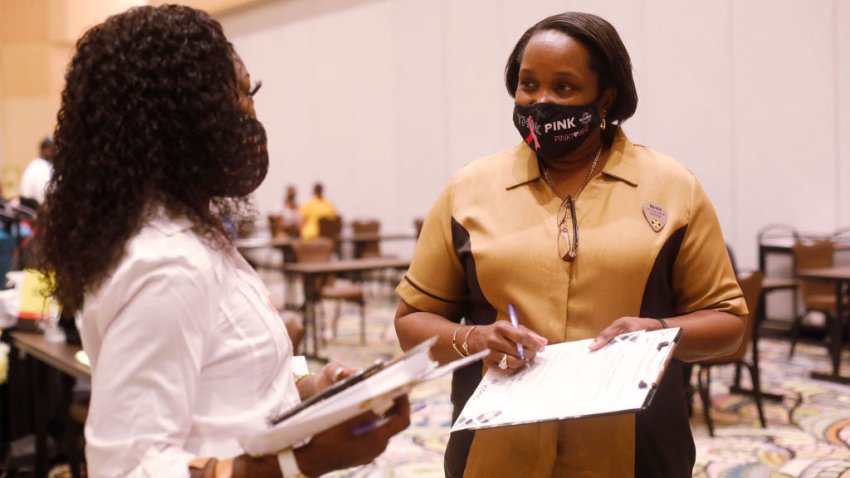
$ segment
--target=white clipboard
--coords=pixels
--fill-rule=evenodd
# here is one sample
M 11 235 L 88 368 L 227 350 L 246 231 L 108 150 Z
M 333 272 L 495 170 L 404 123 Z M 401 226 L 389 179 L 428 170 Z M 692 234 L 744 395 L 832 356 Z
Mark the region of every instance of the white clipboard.
M 456 420 L 451 431 L 507 426 L 536 422 L 640 411 L 649 405 L 681 335 L 681 328 L 670 328 L 649 332 L 641 331 L 617 336 L 603 348 L 592 353 L 588 348 L 592 339 L 549 345 L 536 358 L 535 362 L 511 377 L 492 369 L 488 371 Z

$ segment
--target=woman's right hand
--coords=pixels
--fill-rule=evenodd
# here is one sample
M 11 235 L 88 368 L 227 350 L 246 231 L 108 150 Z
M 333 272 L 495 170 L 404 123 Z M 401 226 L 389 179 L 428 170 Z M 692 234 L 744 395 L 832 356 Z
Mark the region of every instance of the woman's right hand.
M 295 449 L 294 453 L 300 470 L 309 477 L 318 476 L 332 471 L 370 463 L 386 450 L 390 438 L 408 427 L 410 423 L 410 406 L 407 394 L 395 399 L 394 405 L 383 415 L 389 420 L 371 430 L 362 432 L 364 427 L 368 429 L 370 423 L 382 418 L 371 412 L 364 413 L 314 436 L 306 446 Z
M 473 353 L 488 348 L 491 352 L 483 360 L 487 367 L 511 375 L 523 368 L 527 363 L 533 363 L 537 354 L 543 351 L 548 340 L 535 332 L 521 325 L 515 327 L 509 322 L 505 320 L 497 320 L 494 324 L 483 326 L 476 326 L 469 334 L 467 339 L 469 351 Z M 517 344 L 523 345 L 524 359 L 520 357 Z M 506 368 L 499 367 L 504 357 Z

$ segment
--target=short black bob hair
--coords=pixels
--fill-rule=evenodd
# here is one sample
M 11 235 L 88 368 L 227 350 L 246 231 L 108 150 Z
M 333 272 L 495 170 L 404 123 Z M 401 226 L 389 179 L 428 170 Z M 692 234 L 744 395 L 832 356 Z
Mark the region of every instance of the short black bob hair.
M 514 97 L 518 84 L 519 68 L 524 50 L 531 37 L 542 31 L 552 30 L 561 32 L 580 42 L 588 51 L 590 58 L 590 68 L 598 74 L 600 91 L 614 86 L 617 94 L 614 103 L 608 111 L 606 117 L 609 122 L 615 121 L 619 123 L 631 117 L 636 110 L 638 99 L 633 77 L 630 57 L 616 30 L 609 22 L 595 15 L 581 12 L 567 12 L 546 18 L 531 27 L 521 36 L 510 55 L 505 68 L 505 81 L 509 96 Z

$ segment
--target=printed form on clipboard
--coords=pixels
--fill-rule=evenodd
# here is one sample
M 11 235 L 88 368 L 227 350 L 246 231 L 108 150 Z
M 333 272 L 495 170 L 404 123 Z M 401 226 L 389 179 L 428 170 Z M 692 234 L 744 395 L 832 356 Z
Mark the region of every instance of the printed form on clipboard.
M 492 369 L 487 372 L 452 427 L 451 431 L 497 427 L 552 420 L 559 420 L 597 415 L 634 412 L 644 409 L 649 405 L 681 335 L 681 328 L 670 328 L 650 332 L 640 331 L 617 336 L 602 349 L 591 353 L 589 346 L 592 339 L 549 345 L 536 358 L 535 362 L 513 376 L 506 376 Z
M 269 427 L 261 432 L 240 437 L 239 441 L 245 451 L 254 456 L 277 453 L 281 450 L 298 444 L 323 431 L 370 410 L 380 416 L 393 405 L 394 399 L 408 392 L 417 385 L 434 379 L 481 359 L 489 353 L 487 349 L 441 366 L 430 357 L 430 349 L 436 341 L 436 336 L 421 343 L 399 356 L 387 362 L 380 362 L 331 386 L 280 415 L 269 418 Z

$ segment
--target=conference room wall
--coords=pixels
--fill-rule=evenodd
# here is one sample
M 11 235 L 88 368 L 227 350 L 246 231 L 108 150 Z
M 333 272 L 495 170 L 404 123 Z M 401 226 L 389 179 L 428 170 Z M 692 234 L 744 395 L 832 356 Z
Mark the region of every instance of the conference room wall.
M 676 157 L 696 174 L 715 204 L 725 234 L 744 268 L 756 266 L 756 231 L 765 224 L 784 221 L 810 232 L 829 232 L 850 222 L 846 191 L 850 188 L 850 99 L 850 4 L 841 1 L 761 0 L 703 2 L 667 0 L 552 1 L 498 0 L 292 0 L 266 3 L 219 17 L 254 78 L 265 83 L 256 99 L 258 113 L 268 129 L 272 162 L 268 178 L 255 195 L 262 214 L 278 206 L 286 184 L 296 184 L 304 201 L 314 180 L 324 181 L 328 197 L 338 204 L 345 218 L 378 217 L 387 232 L 412 231 L 412 218 L 423 215 L 453 172 L 475 158 L 512 146 L 519 140 L 510 120 L 512 102 L 503 85 L 503 65 L 514 43 L 526 28 L 548 14 L 577 9 L 600 14 L 617 27 L 632 57 L 640 101 L 637 114 L 623 125 L 630 139 Z

